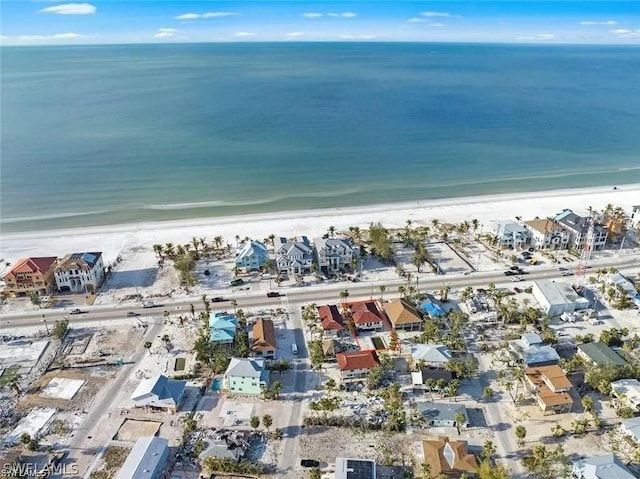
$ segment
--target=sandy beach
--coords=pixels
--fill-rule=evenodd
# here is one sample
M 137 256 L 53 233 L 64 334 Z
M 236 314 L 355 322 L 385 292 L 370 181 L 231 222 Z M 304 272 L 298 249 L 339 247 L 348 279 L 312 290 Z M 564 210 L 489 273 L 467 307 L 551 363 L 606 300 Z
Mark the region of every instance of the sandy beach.
M 430 224 L 434 218 L 442 222 L 458 223 L 465 220 L 478 219 L 484 231 L 488 231 L 494 221 L 519 217 L 523 219 L 551 216 L 567 208 L 586 215 L 588 208 L 601 209 L 608 204 L 622 207 L 629 214 L 632 205 L 640 204 L 640 184 L 630 184 L 616 187 L 605 187 L 457 198 L 394 204 L 383 204 L 365 207 L 310 210 L 162 222 L 155 222 L 22 233 L 2 235 L 0 243 L 0 257 L 12 262 L 22 256 L 62 256 L 70 252 L 103 251 L 106 262 L 112 262 L 120 255 L 151 248 L 152 244 L 187 243 L 194 237 L 203 237 L 210 241 L 216 236 L 223 236 L 226 242 L 235 245 L 235 236 L 262 239 L 272 234 L 290 237 L 304 235 L 312 237 L 324 234 L 331 225 L 339 231 L 346 231 L 350 225 L 365 228 L 372 222 L 379 222 L 389 228 L 403 227 L 409 218 L 415 226 Z

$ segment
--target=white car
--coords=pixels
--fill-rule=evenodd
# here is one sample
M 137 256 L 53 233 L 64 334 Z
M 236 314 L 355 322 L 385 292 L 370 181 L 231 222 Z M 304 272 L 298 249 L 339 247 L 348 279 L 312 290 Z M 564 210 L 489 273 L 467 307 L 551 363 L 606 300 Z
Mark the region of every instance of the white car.
M 511 279 L 511 281 L 516 282 L 520 282 L 524 280 L 521 277 L 517 276 L 512 276 Z

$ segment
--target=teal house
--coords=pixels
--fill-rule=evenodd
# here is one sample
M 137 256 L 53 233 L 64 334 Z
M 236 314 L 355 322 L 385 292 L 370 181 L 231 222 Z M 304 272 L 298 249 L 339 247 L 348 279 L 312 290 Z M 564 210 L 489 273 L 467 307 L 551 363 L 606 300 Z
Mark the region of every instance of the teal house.
M 231 358 L 230 364 L 224 374 L 223 379 L 223 390 L 231 394 L 248 395 L 260 395 L 263 389 L 267 389 L 269 385 L 269 371 L 265 369 L 265 360 L 256 358 Z
M 209 322 L 210 338 L 210 342 L 218 344 L 232 344 L 234 341 L 238 322 L 235 315 L 224 312 L 216 312 L 210 316 Z

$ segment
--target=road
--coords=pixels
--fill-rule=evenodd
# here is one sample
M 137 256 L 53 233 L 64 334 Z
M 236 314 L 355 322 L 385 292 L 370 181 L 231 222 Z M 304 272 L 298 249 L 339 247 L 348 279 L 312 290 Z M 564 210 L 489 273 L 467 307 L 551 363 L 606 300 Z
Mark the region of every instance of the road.
M 141 319 L 150 316 L 156 317 L 166 310 L 174 314 L 180 311 L 190 313 L 191 303 L 198 311 L 203 309 L 200 296 L 166 302 L 151 308 L 145 308 L 128 305 L 101 305 L 82 308 L 84 314 L 70 315 L 68 310 L 52 309 L 30 312 L 3 314 L 0 332 L 12 332 L 21 327 L 44 327 L 43 318 L 49 324 L 66 317 L 72 323 L 82 323 L 83 327 L 86 323 L 125 319 L 128 311 L 138 313 Z M 395 287 L 406 284 L 406 280 L 398 279 L 385 281 L 328 283 L 323 285 L 297 288 L 292 287 L 282 291 L 290 303 L 304 303 L 338 301 L 340 291 L 347 289 L 351 298 L 380 297 L 379 287 L 383 285 L 388 289 L 383 296 L 391 298 L 398 296 Z M 420 281 L 419 290 L 434 291 L 447 284 L 453 289 L 471 286 L 485 286 L 489 283 L 503 283 L 507 286 L 516 286 L 500 271 L 474 273 L 470 275 L 448 275 L 435 277 Z M 265 292 L 249 292 L 235 293 L 226 297 L 229 301 L 211 304 L 213 309 L 232 308 L 230 300 L 236 300 L 239 308 L 273 308 L 277 299 L 266 297 Z M 622 272 L 636 272 L 640 263 L 640 258 L 626 257 L 609 259 L 593 264 L 593 268 L 610 267 L 615 266 Z M 534 266 L 529 268 L 530 273 L 524 276 L 524 280 L 550 279 L 561 277 L 555 266 L 547 267 Z M 133 323 L 136 318 L 130 318 Z

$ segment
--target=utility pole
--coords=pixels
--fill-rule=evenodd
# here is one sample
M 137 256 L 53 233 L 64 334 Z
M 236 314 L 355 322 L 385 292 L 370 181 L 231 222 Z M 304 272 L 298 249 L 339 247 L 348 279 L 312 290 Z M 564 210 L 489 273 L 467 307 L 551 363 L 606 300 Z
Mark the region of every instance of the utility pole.
M 47 336 L 48 335 L 50 334 L 47 323 L 45 317 L 44 313 L 42 316 L 42 319 L 45 326 Z

